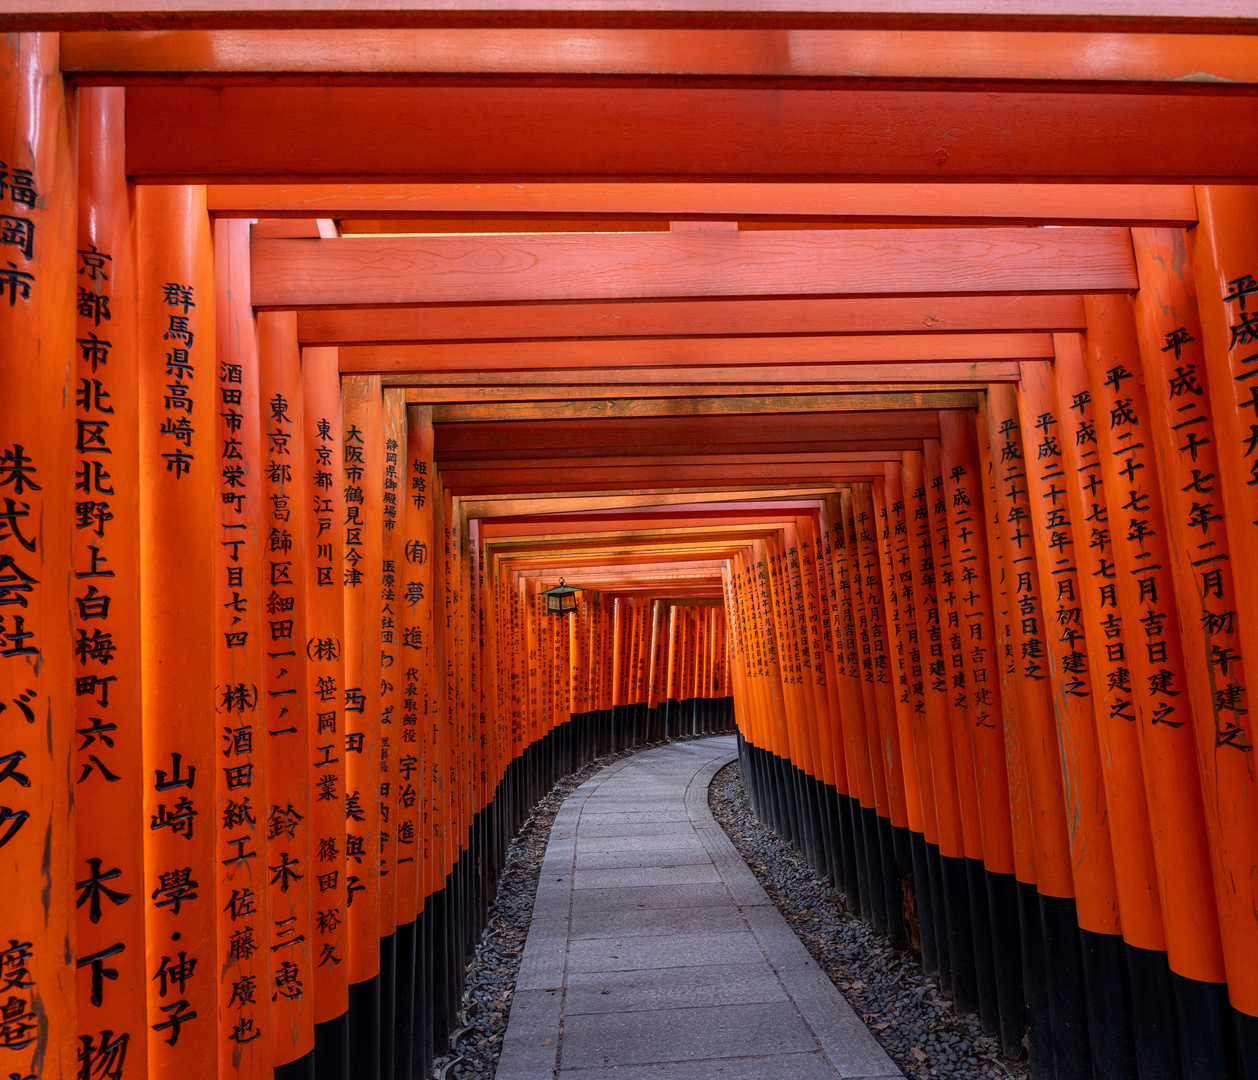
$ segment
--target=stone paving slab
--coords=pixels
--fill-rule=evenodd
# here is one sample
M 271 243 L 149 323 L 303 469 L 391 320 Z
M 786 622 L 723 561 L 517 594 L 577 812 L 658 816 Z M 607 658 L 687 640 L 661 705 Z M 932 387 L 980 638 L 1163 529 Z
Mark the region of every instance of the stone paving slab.
M 739 910 L 726 905 L 674 908 L 657 908 L 635 907 L 625 910 L 574 913 L 570 925 L 570 937 L 573 941 L 584 938 L 622 938 L 628 936 L 656 936 L 700 931 L 725 932 L 744 929 L 744 920 Z
M 600 1015 L 565 1015 L 562 1055 L 564 1064 L 576 1068 L 620 1063 L 633 1064 L 661 1061 L 678 1062 L 756 1054 L 765 1056 L 814 1051 L 817 1045 L 808 1029 L 799 1022 L 792 1002 L 760 1003 Z
M 591 870 L 577 870 L 574 875 L 573 888 L 577 890 L 622 886 L 698 884 L 703 883 L 719 883 L 722 879 L 716 867 L 709 859 L 706 863 L 686 866 L 662 866 Z
M 720 905 L 728 902 L 728 891 L 720 882 L 691 885 L 659 885 L 585 889 L 573 897 L 572 914 L 587 912 L 628 910 L 634 908 L 675 908 Z
M 592 777 L 567 799 L 555 820 L 540 874 L 534 912 L 497 1073 L 502 1080 L 656 1080 L 891 1080 L 898 1070 L 781 917 L 707 808 L 707 789 L 713 775 L 737 754 L 733 738 L 723 737 L 662 746 L 622 760 Z
M 789 1001 L 789 997 L 781 983 L 766 965 L 750 968 L 744 964 L 723 964 L 700 967 L 569 974 L 564 1007 L 566 1015 L 677 1009 L 711 1006 Z
M 713 1059 L 705 1061 L 689 1061 L 682 1064 L 661 1063 L 633 1066 L 610 1066 L 587 1069 L 564 1069 L 559 1072 L 559 1080 L 763 1080 L 767 1075 L 776 1080 L 833 1080 L 834 1073 L 823 1055 L 818 1052 L 809 1054 L 789 1054 L 775 1055 L 770 1058 L 756 1057 Z
M 725 933 L 682 933 L 667 937 L 627 937 L 619 942 L 611 938 L 585 939 L 568 942 L 568 972 L 587 972 L 703 966 L 718 963 L 755 963 L 764 961 L 760 947 L 754 935 L 744 927 L 739 930 Z
M 686 845 L 671 845 L 667 847 L 653 847 L 621 852 L 577 851 L 575 865 L 577 870 L 633 868 L 656 866 L 666 868 L 674 866 L 711 864 L 711 857 L 699 842 Z

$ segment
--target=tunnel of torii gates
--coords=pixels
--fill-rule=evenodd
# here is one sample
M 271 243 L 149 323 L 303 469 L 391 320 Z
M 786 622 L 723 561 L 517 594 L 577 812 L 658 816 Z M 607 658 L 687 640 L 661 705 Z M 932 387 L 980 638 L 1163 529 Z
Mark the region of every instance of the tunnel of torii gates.
M 510 838 L 553 780 L 615 747 L 735 727 L 751 801 L 880 933 L 916 949 L 953 999 L 1044 1078 L 1258 1077 L 1258 845 L 1252 683 L 1258 676 L 1258 573 L 1242 567 L 1258 536 L 1258 69 L 1258 20 L 1245 2 L 1058 3 L 838 2 L 791 14 L 760 0 L 577 9 L 549 0 L 335 13 L 324 0 L 131 7 L 121 0 L 5 0 L 0 63 L 0 1073 L 11 1078 L 416 1077 L 450 1047 L 465 975 Z M 562 578 L 580 589 L 575 615 L 548 616 L 539 595 Z

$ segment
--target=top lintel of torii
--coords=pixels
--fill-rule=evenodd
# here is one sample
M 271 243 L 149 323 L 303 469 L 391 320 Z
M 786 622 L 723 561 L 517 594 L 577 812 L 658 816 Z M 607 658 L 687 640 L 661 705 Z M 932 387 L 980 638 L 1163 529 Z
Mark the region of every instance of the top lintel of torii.
M 0 19 L 0 31 L 114 29 L 253 29 L 435 27 L 564 27 L 757 28 L 761 29 L 846 28 L 1163 32 L 1188 33 L 1258 33 L 1258 11 L 1250 0 L 951 0 L 471 0 L 196 0 L 6 0 Z

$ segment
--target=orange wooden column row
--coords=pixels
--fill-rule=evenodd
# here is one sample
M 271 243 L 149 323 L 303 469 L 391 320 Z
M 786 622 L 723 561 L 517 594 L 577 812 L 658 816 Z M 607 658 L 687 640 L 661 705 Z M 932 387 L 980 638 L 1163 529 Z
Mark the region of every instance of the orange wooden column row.
M 214 679 L 222 765 L 218 771 L 214 823 L 218 941 L 228 945 L 218 974 L 219 1076 L 262 1077 L 272 1069 L 272 964 L 273 923 L 288 913 L 272 912 L 269 879 L 270 851 L 266 835 L 273 775 L 269 767 L 271 696 L 275 689 L 263 653 L 277 647 L 264 640 L 266 582 L 291 568 L 288 554 L 269 550 L 263 505 L 267 455 L 263 446 L 258 341 L 249 297 L 248 222 L 220 221 L 215 224 L 214 299 L 218 347 L 213 382 L 215 430 Z M 201 340 L 169 331 L 165 375 L 177 385 L 184 378 L 183 363 L 192 375 Z M 191 316 L 206 303 L 193 289 L 167 294 L 171 325 L 197 326 Z M 192 403 L 178 422 L 195 420 L 200 412 Z
M 80 311 L 73 374 L 77 460 L 74 495 L 74 568 L 89 571 L 93 558 L 114 577 L 95 580 L 97 603 L 88 602 L 89 589 L 76 590 L 85 603 L 75 605 L 74 638 L 84 646 L 74 657 L 76 755 L 72 776 L 75 809 L 74 864 L 78 890 L 77 958 L 87 961 L 78 976 L 78 1033 L 83 1058 L 92 1068 L 123 1060 L 140 1075 L 146 1073 L 148 1016 L 146 988 L 144 857 L 145 830 L 139 828 L 144 790 L 140 613 L 139 459 L 136 259 L 133 197 L 127 186 L 122 150 L 124 92 L 120 88 L 81 91 L 79 140 L 80 190 L 77 280 L 93 301 Z M 5 509 L 9 535 L 25 549 L 34 547 L 29 529 L 30 497 L 8 486 Z M 113 651 L 88 647 L 107 634 Z M 5 695 L 9 714 L 17 702 Z M 118 977 L 105 979 L 106 966 Z
M 304 349 L 301 355 L 303 452 L 299 463 L 307 495 L 301 508 L 306 536 L 305 587 L 306 638 L 301 647 L 305 662 L 308 739 L 308 827 L 310 839 L 311 957 L 314 994 L 312 1021 L 321 1024 L 344 1015 L 348 1007 L 349 935 L 345 887 L 347 878 L 345 799 L 346 795 L 345 712 L 346 647 L 344 569 L 345 508 L 342 478 L 343 448 L 342 395 L 335 349 Z
M 139 391 L 141 630 L 145 670 L 143 679 L 145 868 L 149 1076 L 164 1078 L 215 1076 L 227 1042 L 268 1040 L 266 992 L 240 1009 L 237 1024 L 219 1026 L 220 969 L 234 967 L 247 978 L 266 943 L 259 938 L 253 913 L 235 913 L 246 920 L 234 942 L 217 899 L 221 845 L 216 810 L 216 787 L 244 798 L 255 780 L 250 742 L 224 757 L 215 705 L 216 653 L 227 644 L 217 618 L 219 589 L 229 587 L 225 540 L 214 416 L 222 393 L 215 371 L 214 273 L 204 188 L 156 187 L 138 189 Z M 83 584 L 107 579 L 108 570 L 83 568 Z

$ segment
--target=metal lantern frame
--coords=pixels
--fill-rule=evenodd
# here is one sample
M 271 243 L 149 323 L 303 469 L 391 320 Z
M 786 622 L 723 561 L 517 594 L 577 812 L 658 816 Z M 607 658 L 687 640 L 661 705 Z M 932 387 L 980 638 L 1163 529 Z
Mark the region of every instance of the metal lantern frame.
M 567 586 L 561 576 L 558 586 L 545 590 L 541 594 L 546 600 L 546 609 L 548 614 L 562 617 L 577 610 L 576 593 L 581 590 L 577 587 Z

